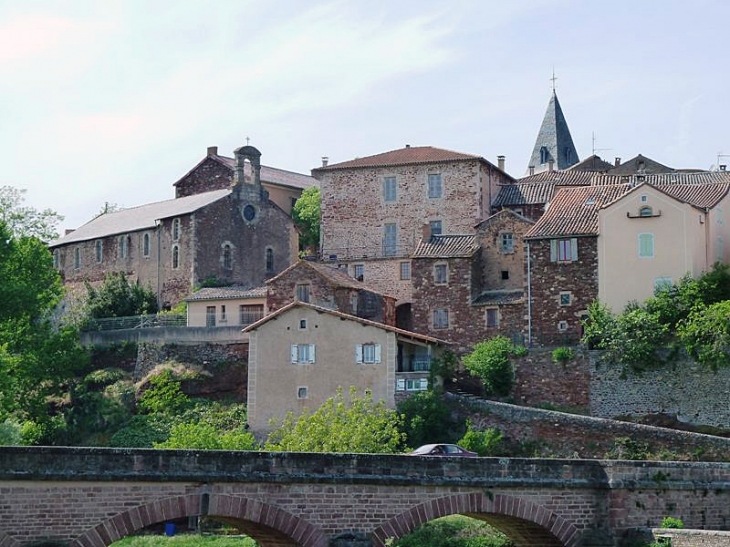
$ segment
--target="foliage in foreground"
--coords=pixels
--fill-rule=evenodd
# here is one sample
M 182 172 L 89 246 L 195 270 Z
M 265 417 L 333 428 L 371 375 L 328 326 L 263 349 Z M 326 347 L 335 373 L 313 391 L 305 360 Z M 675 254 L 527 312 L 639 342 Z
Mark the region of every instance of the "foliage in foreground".
M 459 515 L 453 515 L 428 522 L 410 534 L 392 543 L 393 547 L 510 547 L 514 544 L 505 536 L 482 521 Z
M 199 547 L 203 546 L 208 547 L 256 547 L 258 544 L 251 537 L 203 535 L 193 534 L 182 534 L 170 537 L 159 535 L 144 535 L 127 537 L 110 544 L 114 547 Z
M 293 219 L 300 230 L 300 246 L 303 250 L 308 247 L 315 247 L 319 245 L 320 235 L 321 211 L 321 194 L 318 186 L 311 186 L 303 191 L 293 207 L 292 214 Z
M 146 288 L 137 283 L 130 284 L 124 272 L 113 272 L 108 274 L 100 287 L 96 288 L 87 283 L 86 288 L 87 292 L 86 313 L 88 318 L 99 318 L 124 317 L 149 314 L 157 311 L 157 298 L 152 288 Z
M 502 445 L 503 435 L 499 429 L 493 428 L 489 428 L 485 430 L 479 430 L 475 428 L 471 422 L 467 422 L 467 431 L 457 444 L 470 451 L 475 452 L 480 456 L 485 457 L 489 457 L 501 455 L 504 449 Z
M 351 387 L 349 393 L 349 405 L 339 388 L 336 395 L 326 400 L 319 409 L 311 413 L 306 410 L 298 417 L 289 412 L 281 422 L 273 424 L 277 427 L 270 434 L 265 445 L 265 450 L 276 451 L 316 452 L 397 453 L 402 449 L 405 441 L 405 434 L 401 432 L 402 419 L 397 412 L 386 408 L 384 401 L 374 402 L 371 394 L 367 392 L 362 396 L 358 395 L 357 388 Z
M 403 418 L 401 429 L 405 434 L 408 445 L 413 448 L 429 443 L 440 442 L 454 442 L 462 430 L 452 417 L 450 409 L 440 394 L 433 390 L 419 392 L 397 403 L 397 411 Z
M 497 336 L 476 344 L 472 352 L 464 356 L 462 361 L 465 367 L 471 374 L 480 378 L 483 384 L 487 395 L 505 396 L 509 394 L 514 381 L 514 372 L 509 357 L 522 352 L 509 339 L 503 336 Z

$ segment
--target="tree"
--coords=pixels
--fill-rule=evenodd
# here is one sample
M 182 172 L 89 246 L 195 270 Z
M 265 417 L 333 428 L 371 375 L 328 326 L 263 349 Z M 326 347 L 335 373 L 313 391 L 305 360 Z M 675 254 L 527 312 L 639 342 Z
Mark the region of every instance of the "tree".
M 124 317 L 154 313 L 158 310 L 156 294 L 150 288 L 145 288 L 138 283 L 129 283 L 125 274 L 121 272 L 112 272 L 107 275 L 102 285 L 97 289 L 86 283 L 87 295 L 86 311 L 89 318 Z
M 688 353 L 700 363 L 715 370 L 720 367 L 730 366 L 730 299 L 707 307 L 698 308 L 690 314 L 689 318 L 678 327 L 678 334 Z
M 265 445 L 265 450 L 276 451 L 319 452 L 395 453 L 401 450 L 406 437 L 400 430 L 401 418 L 395 411 L 387 409 L 383 401 L 375 402 L 367 391 L 364 396 L 358 396 L 356 388 L 350 387 L 349 405 L 345 400 L 341 388 L 336 395 L 326 400 L 319 409 L 312 413 L 306 411 L 297 417 L 290 412 L 286 416 L 270 434 Z
M 318 247 L 320 240 L 321 206 L 321 195 L 319 187 L 315 186 L 311 186 L 303 191 L 301 196 L 297 200 L 293 208 L 292 213 L 293 219 L 301 231 L 300 240 L 300 247 L 303 249 L 310 247 Z
M 464 356 L 462 361 L 465 367 L 471 374 L 480 378 L 488 395 L 505 396 L 509 394 L 514 380 L 514 372 L 509 358 L 517 350 L 509 339 L 503 336 L 496 336 L 486 341 L 480 342 L 475 345 L 472 352 Z
M 52 210 L 47 208 L 41 211 L 29 206 L 23 206 L 25 190 L 3 185 L 0 189 L 0 222 L 3 222 L 16 237 L 34 237 L 44 242 L 52 241 L 58 237 L 56 226 L 65 218 Z
M 440 395 L 432 389 L 414 394 L 398 403 L 397 408 L 398 413 L 402 415 L 403 421 L 402 430 L 405 434 L 409 446 L 415 448 L 424 444 L 439 442 L 452 442 L 457 438 L 460 432 L 448 406 Z
M 242 429 L 222 432 L 214 426 L 204 423 L 181 423 L 173 426 L 169 437 L 166 441 L 154 444 L 154 448 L 173 449 L 233 450 L 256 450 L 258 445 L 253 435 L 249 432 Z

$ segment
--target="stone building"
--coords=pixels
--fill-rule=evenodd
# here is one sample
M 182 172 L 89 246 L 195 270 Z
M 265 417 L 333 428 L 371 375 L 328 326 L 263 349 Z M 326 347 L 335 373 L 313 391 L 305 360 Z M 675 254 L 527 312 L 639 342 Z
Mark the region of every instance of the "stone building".
M 72 292 L 86 281 L 99 282 L 110 272 L 124 272 L 129 279 L 155 290 L 161 306 L 174 305 L 192 292 L 193 287 L 210 278 L 248 288 L 262 286 L 265 280 L 286 268 L 296 259 L 298 248 L 298 234 L 290 216 L 270 199 L 260 180 L 260 153 L 255 147 L 245 146 L 236 150 L 236 166 L 232 187 L 203 192 L 101 215 L 51 244 L 55 264 Z M 252 174 L 247 180 L 243 174 L 248 171 Z
M 267 308 L 272 312 L 284 307 L 294 301 L 306 302 L 321 307 L 334 309 L 347 314 L 393 326 L 395 325 L 395 298 L 381 293 L 370 288 L 364 283 L 349 276 L 346 269 L 309 261 L 299 261 L 267 281 Z
M 397 297 L 399 306 L 412 302 L 410 255 L 427 231 L 428 235 L 473 233 L 473 226 L 489 215 L 492 201 L 497 194 L 499 185 L 514 182 L 504 171 L 502 158 L 500 169 L 481 157 L 432 147 L 406 147 L 401 149 L 331 165 L 325 164 L 311 172 L 319 181 L 322 193 L 321 255 L 323 260 L 346 266 L 351 275 L 366 282 L 377 290 Z
M 554 89 L 542 123 L 537 136 L 529 162 L 526 175 L 530 175 L 544 171 L 561 170 L 566 169 L 580 161 L 563 112 Z
M 187 303 L 187 327 L 222 327 L 247 326 L 263 318 L 267 314 L 266 299 L 267 292 L 266 287 L 245 288 L 238 286 L 228 286 L 224 287 L 208 287 L 200 289 L 185 299 Z

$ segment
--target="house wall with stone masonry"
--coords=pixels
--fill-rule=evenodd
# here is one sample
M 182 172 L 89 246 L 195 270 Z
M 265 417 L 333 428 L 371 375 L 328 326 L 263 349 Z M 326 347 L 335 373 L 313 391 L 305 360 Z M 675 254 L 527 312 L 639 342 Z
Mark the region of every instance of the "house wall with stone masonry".
M 471 305 L 474 290 L 473 284 L 475 265 L 479 263 L 478 257 L 441 259 L 417 258 L 412 259 L 412 278 L 414 294 L 412 307 L 413 331 L 449 341 L 454 345 L 451 349 L 459 353 L 469 352 L 474 344 L 497 335 L 521 338 L 525 327 L 523 303 L 495 306 L 499 311 L 499 326 L 495 328 L 486 326 L 486 309 L 491 306 Z M 448 328 L 433 328 L 433 312 L 439 308 L 448 309 L 449 323 Z M 448 267 L 448 283 L 443 285 L 435 284 L 434 273 L 435 264 L 446 263 Z M 481 270 L 476 266 L 476 272 Z
M 533 221 L 537 221 L 542 216 L 545 211 L 545 204 L 529 204 L 525 205 L 504 206 L 503 209 L 509 209 Z M 499 209 L 493 208 L 492 212 L 493 214 L 497 213 Z
M 577 237 L 578 251 L 578 260 L 571 262 L 550 262 L 550 239 L 533 240 L 529 241 L 529 273 L 531 284 L 531 333 L 532 345 L 541 346 L 554 345 L 567 345 L 578 342 L 582 335 L 581 319 L 592 302 L 598 298 L 598 266 L 597 237 Z M 570 305 L 560 306 L 560 292 L 570 292 Z M 559 324 L 562 320 L 568 324 L 566 331 L 559 331 Z
M 587 411 L 591 403 L 591 372 L 592 362 L 587 352 L 577 351 L 574 359 L 563 365 L 552 362 L 552 351 L 547 349 L 531 349 L 525 357 L 512 359 L 515 375 L 515 380 L 511 395 L 513 400 L 518 404 L 528 406 L 536 406 L 546 404 L 561 408 L 579 409 Z M 599 415 L 606 418 L 613 416 Z
M 175 185 L 175 197 L 178 198 L 202 193 L 219 189 L 226 189 L 231 187 L 233 183 L 233 170 L 214 159 L 207 157 L 198 167 L 189 173 Z
M 435 220 L 442 220 L 442 233 L 452 234 L 473 233 L 474 224 L 487 216 L 490 209 L 490 199 L 496 195 L 497 184 L 509 182 L 506 175 L 475 160 L 387 167 L 328 170 L 314 172 L 320 181 L 322 194 L 321 250 L 324 256 L 335 255 L 340 259 L 383 257 L 384 225 L 391 222 L 397 225 L 397 255 L 408 256 L 423 235 L 423 225 Z M 428 198 L 428 173 L 440 173 L 442 177 L 442 198 Z M 383 189 L 384 177 L 395 176 L 397 181 L 397 199 L 392 202 L 385 202 Z
M 381 293 L 396 298 L 396 305 L 412 302 L 413 295 L 411 282 L 410 278 L 405 280 L 401 279 L 401 263 L 412 261 L 407 256 L 395 259 L 363 259 L 347 261 L 333 261 L 328 263 L 334 266 L 339 266 L 347 269 L 351 277 L 355 277 L 355 266 L 362 266 L 364 274 L 362 279 L 368 286 Z
M 477 236 L 481 249 L 481 262 L 482 266 L 481 279 L 481 287 L 485 290 L 518 289 L 525 289 L 525 246 L 523 237 L 532 225 L 530 222 L 510 214 L 501 214 L 480 224 L 477 228 Z M 511 252 L 502 252 L 502 234 L 512 234 L 513 248 Z M 503 271 L 508 272 L 509 278 L 505 280 L 502 276 Z

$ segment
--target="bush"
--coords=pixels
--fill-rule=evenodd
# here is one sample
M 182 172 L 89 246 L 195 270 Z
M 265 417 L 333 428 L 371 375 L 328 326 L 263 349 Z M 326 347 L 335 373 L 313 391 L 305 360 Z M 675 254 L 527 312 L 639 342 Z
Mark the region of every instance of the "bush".
M 684 528 L 684 524 L 682 518 L 668 517 L 664 517 L 661 522 L 661 528 L 676 529 L 680 529 Z
M 179 449 L 231 450 L 254 450 L 258 448 L 258 444 L 251 433 L 242 429 L 224 432 L 209 424 L 201 423 L 183 423 L 172 426 L 169 437 L 166 441 L 153 443 L 155 448 Z
M 449 442 L 455 440 L 458 436 L 456 424 L 451 415 L 451 411 L 441 396 L 436 392 L 430 390 L 417 393 L 403 400 L 397 404 L 397 411 L 403 418 L 401 430 L 405 435 L 408 445 L 415 448 L 424 444 L 439 442 Z
M 575 358 L 575 353 L 573 349 L 569 347 L 560 347 L 553 350 L 552 355 L 552 362 L 558 364 L 564 365 Z
M 680 340 L 684 345 L 688 353 L 700 363 L 713 369 L 730 365 L 730 301 L 724 301 L 706 307 L 696 308 L 678 328 L 678 335 Z
M 168 439 L 172 425 L 171 422 L 163 417 L 148 415 L 136 415 L 123 427 L 116 432 L 111 438 L 108 445 L 112 447 L 135 448 L 153 448 L 155 444 L 163 442 Z
M 636 441 L 627 437 L 620 437 L 615 439 L 612 447 L 606 457 L 612 459 L 637 460 L 647 460 L 651 458 L 651 455 L 648 443 Z
M 599 349 L 606 349 L 609 341 L 614 338 L 616 329 L 616 319 L 614 315 L 606 305 L 596 301 L 589 305 L 588 310 L 588 317 L 583 321 L 584 330 L 584 334 L 581 341 L 587 348 L 592 350 Z
M 503 336 L 499 336 L 476 344 L 472 352 L 464 356 L 462 361 L 465 367 L 471 374 L 480 378 L 484 386 L 485 393 L 489 395 L 504 396 L 509 395 L 514 379 L 514 373 L 509 357 L 514 354 L 515 348 L 510 340 Z
M 428 522 L 411 533 L 390 544 L 396 547 L 510 547 L 513 543 L 508 538 L 484 522 L 468 517 L 460 515 L 451 515 Z
M 0 446 L 17 446 L 22 444 L 22 428 L 21 424 L 11 418 L 7 418 L 4 422 L 0 423 Z
M 473 425 L 469 422 L 467 425 L 467 433 L 456 443 L 468 450 L 475 452 L 481 456 L 496 456 L 501 454 L 503 435 L 497 428 L 489 428 L 485 430 L 480 430 L 474 429 Z
M 125 274 L 121 272 L 107 274 L 102 285 L 97 289 L 86 283 L 87 294 L 86 313 L 89 318 L 123 317 L 155 313 L 157 309 L 157 298 L 152 288 L 145 288 L 137 283 L 130 284 Z
M 143 394 L 140 400 L 139 406 L 142 411 L 148 413 L 176 414 L 184 410 L 191 404 L 189 398 L 181 390 L 181 385 L 179 381 L 175 379 L 171 370 L 165 369 L 158 374 L 150 378 L 150 386 Z

